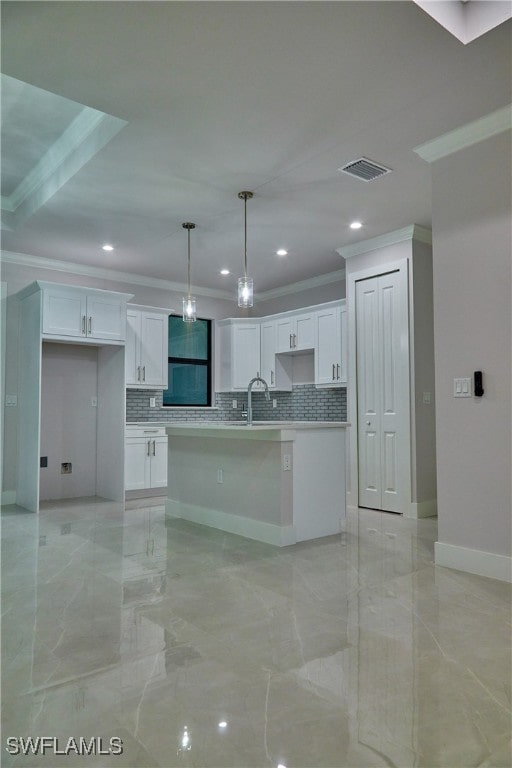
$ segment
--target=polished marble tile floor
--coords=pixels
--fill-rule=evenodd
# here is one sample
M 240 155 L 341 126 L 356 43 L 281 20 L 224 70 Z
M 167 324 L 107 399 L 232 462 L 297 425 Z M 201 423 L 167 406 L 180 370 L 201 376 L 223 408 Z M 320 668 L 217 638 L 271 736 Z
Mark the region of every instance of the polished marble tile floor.
M 329 768 L 511 766 L 511 585 L 433 566 L 436 520 L 413 520 L 366 510 L 349 516 L 344 534 L 281 549 L 164 516 L 164 508 L 149 501 L 121 505 L 94 499 L 44 504 L 39 516 L 7 507 L 2 514 L 2 766 L 152 766 Z

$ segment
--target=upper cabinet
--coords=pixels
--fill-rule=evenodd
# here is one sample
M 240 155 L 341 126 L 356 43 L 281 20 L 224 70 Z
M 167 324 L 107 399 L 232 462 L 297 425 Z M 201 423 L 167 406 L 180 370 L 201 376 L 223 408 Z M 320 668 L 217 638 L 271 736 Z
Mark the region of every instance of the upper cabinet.
M 104 343 L 124 343 L 126 336 L 126 302 L 132 295 L 95 289 L 90 289 L 38 281 L 37 285 L 42 293 L 42 336 L 69 341 L 73 339 L 88 342 L 100 341 Z
M 276 353 L 304 351 L 315 348 L 315 313 L 309 310 L 308 312 L 279 317 L 275 319 L 276 327 Z
M 267 382 L 269 389 L 281 391 L 290 390 L 295 380 L 305 384 L 310 381 L 320 388 L 347 386 L 345 301 L 343 300 L 295 311 L 254 319 L 228 319 L 217 322 L 217 338 L 219 365 L 218 391 L 246 390 L 250 381 L 254 376 L 259 375 Z M 298 364 L 308 352 L 311 360 L 310 377 L 306 383 L 303 378 L 305 367 Z M 303 353 L 298 357 L 293 354 Z
M 242 389 L 246 390 L 251 379 L 261 374 L 260 345 L 260 320 L 232 319 L 217 322 L 218 342 L 220 350 L 220 391 L 227 391 Z
M 130 388 L 166 389 L 168 385 L 168 311 L 130 305 L 127 310 L 126 353 L 125 361 L 126 365 L 126 386 Z
M 284 391 L 291 389 L 292 367 L 292 362 L 288 355 L 276 355 L 277 343 L 277 321 L 273 318 L 262 318 L 260 328 L 260 341 L 261 347 L 260 352 L 261 374 L 262 378 L 267 382 L 269 389 Z
M 347 378 L 346 353 L 347 348 L 346 339 L 346 309 L 345 302 L 340 306 L 333 306 L 322 308 L 316 312 L 316 333 L 317 331 L 315 362 L 315 384 L 320 387 L 327 387 L 346 386 Z

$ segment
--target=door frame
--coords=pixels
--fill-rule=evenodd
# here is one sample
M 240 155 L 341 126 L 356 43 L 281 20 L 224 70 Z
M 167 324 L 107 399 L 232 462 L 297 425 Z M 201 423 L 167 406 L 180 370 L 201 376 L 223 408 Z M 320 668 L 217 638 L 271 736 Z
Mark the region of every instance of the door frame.
M 358 437 L 357 370 L 356 345 L 356 283 L 363 280 L 380 276 L 395 271 L 404 272 L 408 306 L 408 368 L 409 372 L 408 383 L 409 394 L 406 405 L 407 410 L 406 419 L 409 424 L 409 459 L 404 470 L 409 488 L 408 502 L 404 502 L 404 507 L 400 512 L 405 515 L 410 514 L 412 495 L 412 469 L 411 416 L 411 368 L 410 363 L 412 351 L 411 322 L 410 271 L 409 258 L 401 258 L 362 269 L 350 274 L 347 279 L 348 344 L 349 359 L 348 367 L 347 406 L 348 421 L 352 427 L 347 432 L 347 452 L 349 468 L 347 474 L 347 507 L 357 510 L 359 503 L 359 482 L 358 459 L 359 454 Z

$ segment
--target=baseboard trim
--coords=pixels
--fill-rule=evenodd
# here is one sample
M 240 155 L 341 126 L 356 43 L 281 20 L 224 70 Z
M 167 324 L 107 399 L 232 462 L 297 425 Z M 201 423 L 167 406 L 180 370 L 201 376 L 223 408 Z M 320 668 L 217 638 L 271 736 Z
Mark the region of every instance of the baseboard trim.
M 429 501 L 417 502 L 411 502 L 409 511 L 404 516 L 409 518 L 418 519 L 436 517 L 437 515 L 437 499 L 427 500 Z
M 512 584 L 512 557 L 505 556 L 478 550 L 462 547 L 441 542 L 435 542 L 435 564 L 441 566 L 507 582 Z
M 183 519 L 196 523 L 277 546 L 288 546 L 296 543 L 296 534 L 293 526 L 281 526 L 235 515 L 218 510 L 187 504 L 167 498 L 165 505 L 166 513 L 170 516 Z
M 1 494 L 1 505 L 4 506 L 12 505 L 16 504 L 16 491 L 3 491 Z

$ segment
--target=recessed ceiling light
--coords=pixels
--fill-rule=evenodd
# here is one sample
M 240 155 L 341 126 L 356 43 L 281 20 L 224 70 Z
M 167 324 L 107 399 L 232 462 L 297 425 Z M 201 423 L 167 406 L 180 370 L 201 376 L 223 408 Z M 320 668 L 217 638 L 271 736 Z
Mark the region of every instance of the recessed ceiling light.
M 102 247 L 103 250 L 106 251 L 113 251 L 114 249 L 114 247 L 112 245 L 108 244 L 104 244 Z
M 218 725 L 219 728 L 223 729 L 227 727 L 227 721 L 220 721 Z
M 350 228 L 356 230 L 362 228 L 362 223 L 359 221 L 354 221 L 350 224 Z
M 230 274 L 230 270 L 226 269 L 221 269 L 220 272 L 221 275 L 228 275 Z
M 284 249 L 280 248 L 282 249 L 277 250 L 276 253 L 279 256 L 286 256 L 288 253 L 288 251 Z

